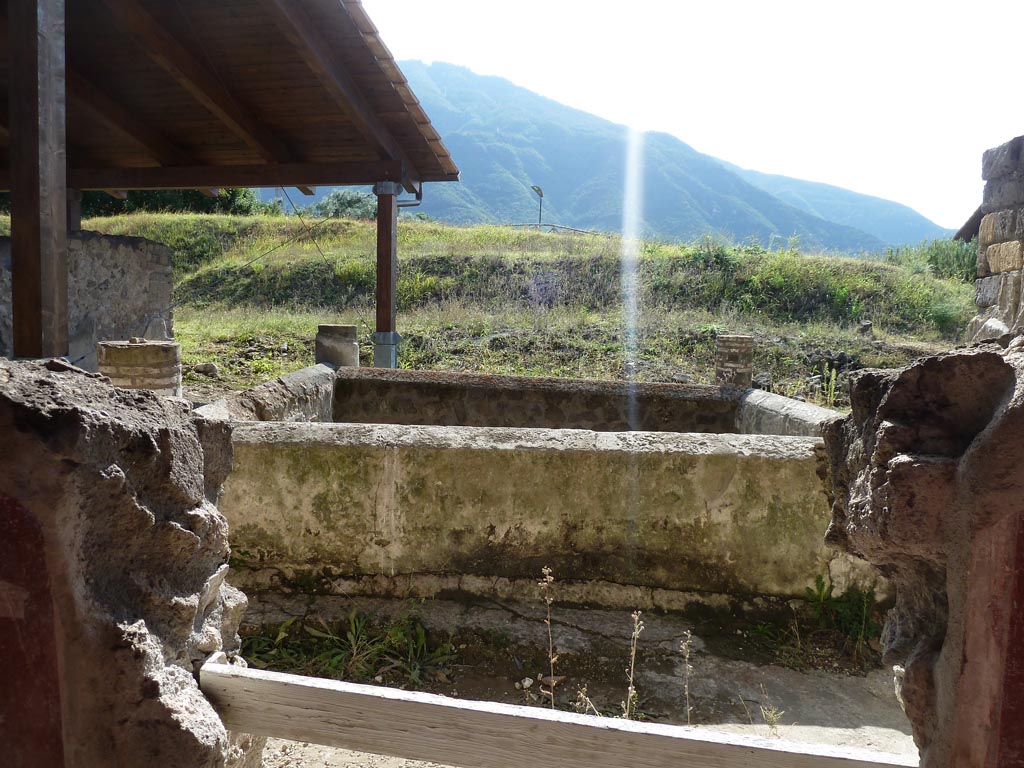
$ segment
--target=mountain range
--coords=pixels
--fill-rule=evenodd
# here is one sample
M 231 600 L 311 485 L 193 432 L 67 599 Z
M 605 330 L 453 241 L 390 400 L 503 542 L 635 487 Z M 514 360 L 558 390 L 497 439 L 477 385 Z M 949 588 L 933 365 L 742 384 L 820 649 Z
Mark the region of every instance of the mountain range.
M 461 183 L 427 184 L 421 211 L 437 219 L 457 223 L 521 223 L 537 221 L 538 200 L 531 186 L 544 189 L 544 222 L 591 230 L 620 231 L 622 224 L 628 130 L 623 126 L 559 103 L 497 77 L 479 75 L 453 64 L 404 61 L 399 65 L 461 170 Z M 795 237 L 803 247 L 848 252 L 879 251 L 886 246 L 946 237 L 951 233 L 904 205 L 824 184 L 746 170 L 700 152 L 669 133 L 646 133 L 643 138 L 642 205 L 640 227 L 645 236 L 688 240 L 711 234 L 739 242 L 752 240 L 767 245 Z

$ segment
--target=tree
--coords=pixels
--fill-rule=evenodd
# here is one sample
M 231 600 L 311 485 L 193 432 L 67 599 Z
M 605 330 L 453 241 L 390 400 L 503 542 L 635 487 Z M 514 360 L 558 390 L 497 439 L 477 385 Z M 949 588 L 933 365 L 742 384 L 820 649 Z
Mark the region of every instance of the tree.
M 375 196 L 369 193 L 345 189 L 335 189 L 319 201 L 310 206 L 308 210 L 314 215 L 320 217 L 367 219 L 375 219 L 377 214 L 377 202 Z

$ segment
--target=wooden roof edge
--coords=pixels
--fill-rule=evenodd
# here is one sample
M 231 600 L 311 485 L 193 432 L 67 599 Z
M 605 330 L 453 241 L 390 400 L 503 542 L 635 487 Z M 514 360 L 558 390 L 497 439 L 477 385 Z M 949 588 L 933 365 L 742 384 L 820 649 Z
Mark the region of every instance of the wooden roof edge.
M 959 230 L 954 234 L 952 239 L 967 242 L 979 236 L 981 222 L 984 217 L 984 211 L 983 206 L 979 206 L 978 208 Z
M 377 28 L 362 5 L 362 0 L 339 0 L 349 14 L 364 40 L 368 38 L 384 52 L 385 56 L 377 59 L 377 63 L 393 83 L 394 87 L 428 146 L 445 172 L 444 176 L 432 178 L 423 177 L 422 181 L 459 181 L 460 172 L 443 141 L 416 97 L 409 83 L 390 50 L 383 41 Z

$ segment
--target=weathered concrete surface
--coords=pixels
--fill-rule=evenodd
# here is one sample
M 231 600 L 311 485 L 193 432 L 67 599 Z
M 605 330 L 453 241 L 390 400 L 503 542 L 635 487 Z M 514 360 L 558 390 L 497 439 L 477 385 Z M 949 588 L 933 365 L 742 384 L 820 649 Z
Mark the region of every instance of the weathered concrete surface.
M 326 364 L 318 364 L 283 376 L 259 386 L 197 409 L 197 414 L 208 418 L 235 421 L 327 422 L 331 422 L 334 403 L 334 388 L 335 366 Z
M 343 423 L 370 423 L 422 425 L 572 429 L 591 429 L 601 431 L 734 432 L 738 392 L 705 386 L 480 375 L 445 372 L 339 368 L 335 386 L 334 422 Z
M 1007 682 L 1020 676 L 1024 640 L 1016 619 L 1024 602 L 1024 487 L 1019 460 L 1024 450 L 1024 338 L 1017 338 L 1005 350 L 995 343 L 919 361 L 901 372 L 861 372 L 852 377 L 852 415 L 830 427 L 826 433 L 835 498 L 828 541 L 867 558 L 896 588 L 896 601 L 883 633 L 887 661 L 905 668 L 901 693 L 926 768 L 1022 765 L 1024 755 L 1019 716 L 1024 709 L 1024 684 Z
M 141 238 L 107 236 L 89 232 L 68 237 L 68 254 L 69 358 L 83 369 L 97 371 L 96 346 L 97 341 L 127 339 L 134 336 L 156 338 L 174 335 L 171 317 L 172 278 L 171 251 L 167 246 Z M 10 356 L 12 352 L 11 279 L 11 254 L 10 237 L 0 237 L 0 356 Z
M 6 596 L 28 596 L 32 616 L 0 611 L 0 654 L 9 668 L 19 668 L 37 648 L 51 648 L 41 656 L 59 670 L 59 697 L 49 701 L 50 715 L 60 721 L 62 761 L 48 764 L 75 766 L 225 766 L 229 735 L 193 680 L 193 667 L 213 651 L 237 649 L 237 627 L 246 602 L 243 594 L 224 583 L 228 558 L 227 525 L 213 504 L 231 463 L 230 429 L 225 425 L 194 420 L 185 404 L 144 392 L 115 389 L 98 378 L 58 361 L 16 364 L 0 358 L 0 509 L 5 510 L 0 548 L 0 589 Z M 4 692 L 0 734 L 5 766 L 37 766 L 37 743 L 24 738 L 37 689 L 32 685 Z M 20 563 L 38 563 L 39 569 L 12 566 L 16 556 Z M 48 631 L 37 610 L 53 617 Z M 34 670 L 43 680 L 51 669 Z
M 307 424 L 239 424 L 234 431 L 235 464 L 219 506 L 232 525 L 233 556 L 242 588 L 358 591 L 399 596 L 437 594 L 451 588 L 495 596 L 519 580 L 534 581 L 546 564 L 567 581 L 620 585 L 637 592 L 660 590 L 719 594 L 801 596 L 817 575 L 826 573 L 834 557 L 821 543 L 829 511 L 819 475 L 818 441 L 812 438 L 493 428 Z M 583 601 L 617 603 L 615 590 L 583 590 Z M 840 582 L 851 577 L 840 558 L 833 574 Z
M 747 390 L 741 397 L 737 417 L 737 428 L 740 433 L 747 434 L 805 436 L 821 437 L 825 424 L 842 416 L 839 412 L 817 406 L 761 390 Z

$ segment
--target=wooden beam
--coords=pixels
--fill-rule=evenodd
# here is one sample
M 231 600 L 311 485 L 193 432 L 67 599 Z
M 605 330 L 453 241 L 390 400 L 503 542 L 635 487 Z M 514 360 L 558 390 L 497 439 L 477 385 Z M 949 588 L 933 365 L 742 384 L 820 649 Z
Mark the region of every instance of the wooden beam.
M 338 58 L 337 53 L 327 41 L 301 5 L 293 0 L 265 0 L 265 4 L 272 12 L 279 27 L 311 70 L 317 77 L 366 141 L 377 151 L 380 158 L 400 160 L 408 173 L 415 175 L 415 167 L 365 98 Z
M 142 52 L 174 78 L 179 84 L 267 162 L 289 162 L 294 159 L 290 150 L 275 134 L 235 98 L 216 75 L 200 62 L 167 30 L 161 25 L 135 0 L 102 0 L 119 25 L 137 42 Z
M 303 195 L 307 196 L 311 196 L 315 195 L 315 188 L 310 186 L 304 185 L 299 185 L 297 188 Z
M 488 702 L 463 701 L 435 695 L 257 670 L 207 662 L 200 670 L 200 688 L 214 705 L 228 730 L 340 747 L 358 751 L 471 768 L 521 768 L 525 765 L 558 766 L 562 768 L 706 768 L 880 768 L 884 766 L 917 766 L 916 758 L 722 733 L 707 729 L 644 723 Z
M 25 0 L 9 4 L 8 44 L 10 55 L 10 155 L 12 260 L 13 354 L 22 357 L 62 356 L 68 354 L 68 311 L 65 64 L 65 0 Z
M 379 184 L 375 190 L 378 202 L 377 221 L 376 301 L 376 333 L 392 333 L 396 332 L 397 258 L 397 217 L 398 213 L 396 184 Z M 388 189 L 391 193 L 381 193 L 381 189 Z
M 399 181 L 403 175 L 400 162 L 381 162 L 264 164 L 252 165 L 127 168 L 87 168 L 71 169 L 68 173 L 69 185 L 82 190 L 202 189 L 207 188 L 242 187 L 270 188 L 282 186 L 292 187 L 306 184 L 314 186 L 370 185 L 382 180 Z M 0 190 L 10 189 L 10 175 L 0 169 Z

